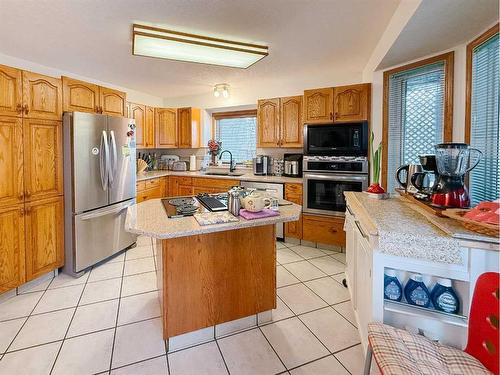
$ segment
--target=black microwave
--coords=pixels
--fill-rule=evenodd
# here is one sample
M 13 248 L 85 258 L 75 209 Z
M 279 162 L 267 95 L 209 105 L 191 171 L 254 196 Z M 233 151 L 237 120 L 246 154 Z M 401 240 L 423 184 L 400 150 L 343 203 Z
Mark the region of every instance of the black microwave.
M 368 121 L 359 122 L 335 124 L 319 125 L 310 125 L 308 124 L 304 126 L 304 155 L 349 156 L 368 156 Z

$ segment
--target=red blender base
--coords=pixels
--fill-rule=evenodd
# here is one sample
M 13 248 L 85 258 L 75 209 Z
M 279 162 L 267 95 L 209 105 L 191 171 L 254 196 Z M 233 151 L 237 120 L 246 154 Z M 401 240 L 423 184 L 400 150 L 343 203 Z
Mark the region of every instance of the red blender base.
M 431 200 L 433 205 L 444 207 L 457 208 L 468 208 L 470 205 L 470 201 L 468 193 L 465 188 L 461 188 L 456 190 L 445 193 L 436 193 L 432 194 Z

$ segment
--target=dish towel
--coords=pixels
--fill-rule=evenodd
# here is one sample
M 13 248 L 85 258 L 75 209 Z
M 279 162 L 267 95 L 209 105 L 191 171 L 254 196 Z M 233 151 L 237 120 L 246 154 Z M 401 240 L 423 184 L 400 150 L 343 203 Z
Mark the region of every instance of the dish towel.
M 245 209 L 240 210 L 240 216 L 247 220 L 251 220 L 264 218 L 269 217 L 278 216 L 281 214 L 277 211 L 274 211 L 266 208 L 259 212 L 252 212 L 248 211 Z

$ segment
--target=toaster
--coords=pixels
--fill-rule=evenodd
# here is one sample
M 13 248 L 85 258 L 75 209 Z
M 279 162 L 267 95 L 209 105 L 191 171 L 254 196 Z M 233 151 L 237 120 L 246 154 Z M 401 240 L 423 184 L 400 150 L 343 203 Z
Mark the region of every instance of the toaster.
M 185 161 L 175 161 L 172 166 L 171 170 L 176 171 L 187 171 L 188 169 L 188 163 Z

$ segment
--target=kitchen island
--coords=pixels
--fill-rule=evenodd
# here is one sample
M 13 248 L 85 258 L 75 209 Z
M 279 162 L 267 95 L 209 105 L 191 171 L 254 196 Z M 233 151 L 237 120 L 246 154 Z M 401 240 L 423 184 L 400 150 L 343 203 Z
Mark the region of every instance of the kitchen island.
M 366 193 L 345 192 L 347 205 L 345 225 L 346 237 L 346 278 L 364 349 L 367 345 L 367 324 L 371 321 L 377 321 L 415 332 L 419 332 L 433 339 L 463 349 L 467 339 L 468 318 L 473 291 L 478 277 L 485 272 L 499 272 L 499 239 L 469 231 L 451 219 L 438 217 L 421 210 L 418 206 L 409 204 L 399 197 L 392 197 L 386 200 L 371 199 Z M 393 271 L 404 289 L 412 273 L 419 273 L 430 292 L 439 278 L 449 279 L 458 296 L 460 306 L 457 313 L 446 313 L 435 309 L 432 305 L 427 308 L 411 305 L 403 297 L 400 302 L 384 299 L 384 273 L 389 270 Z
M 163 334 L 166 340 L 185 334 L 213 327 L 239 319 L 267 312 L 276 308 L 276 259 L 275 224 L 280 222 L 297 221 L 302 207 L 295 204 L 280 207 L 280 215 L 256 220 L 246 220 L 240 217 L 237 222 L 200 226 L 194 217 L 168 218 L 160 199 L 152 199 L 128 208 L 125 229 L 132 233 L 152 237 L 156 242 L 157 277 L 159 293 L 162 308 Z

